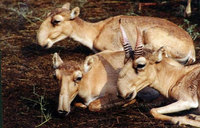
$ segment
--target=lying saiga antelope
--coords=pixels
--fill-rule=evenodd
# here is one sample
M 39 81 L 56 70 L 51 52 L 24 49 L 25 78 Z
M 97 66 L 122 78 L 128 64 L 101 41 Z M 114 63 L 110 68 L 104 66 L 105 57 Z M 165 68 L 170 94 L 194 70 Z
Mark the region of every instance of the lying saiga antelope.
M 55 74 L 59 81 L 60 85 L 59 103 L 58 108 L 58 112 L 61 114 L 68 114 L 70 111 L 70 105 L 71 103 L 77 95 L 84 100 L 84 105 L 79 103 L 79 107 L 84 107 L 84 108 L 88 106 L 90 111 L 97 111 L 111 107 L 115 105 L 126 103 L 122 100 L 118 102 L 117 93 L 117 87 L 116 87 L 119 69 L 122 68 L 123 64 L 124 52 L 121 51 L 117 52 L 109 51 L 106 51 L 87 57 L 83 65 L 79 65 L 75 64 L 69 66 L 64 63 L 57 53 L 54 54 L 53 59 L 53 63 L 55 70 Z
M 54 54 L 53 59 L 53 63 L 55 70 L 56 77 L 58 78 L 61 87 L 60 92 L 59 99 L 58 112 L 66 114 L 70 112 L 70 104 L 78 94 L 84 101 L 84 105 L 79 106 L 81 107 L 85 107 L 89 106 L 90 111 L 96 111 L 125 103 L 124 101 L 119 101 L 117 94 L 117 86 L 116 88 L 117 82 L 118 74 L 120 70 L 124 65 L 124 61 L 125 55 L 124 51 L 106 51 L 108 50 L 101 52 L 94 55 L 88 56 L 83 64 L 79 64 L 75 63 L 75 64 L 70 63 L 70 66 L 63 62 L 57 53 Z M 122 42 L 125 49 L 131 47 L 127 42 L 127 37 L 122 26 L 120 26 L 122 33 Z
M 136 38 L 136 31 L 135 27 L 137 26 L 143 33 L 144 38 L 144 42 L 152 47 L 157 50 L 162 46 L 165 46 L 168 53 L 168 55 L 182 63 L 186 63 L 186 62 L 190 63 L 195 61 L 195 52 L 193 42 L 189 34 L 181 28 L 171 22 L 164 19 L 156 18 L 152 17 L 138 16 L 124 16 L 122 15 L 109 18 L 99 22 L 94 23 L 90 23 L 85 21 L 78 17 L 80 13 L 80 8 L 76 7 L 70 10 L 70 3 L 65 3 L 62 8 L 58 8 L 50 13 L 41 25 L 37 34 L 38 43 L 43 47 L 50 48 L 55 43 L 69 37 L 81 43 L 94 51 L 113 50 L 111 51 L 123 50 L 123 46 L 121 45 L 119 33 L 120 33 L 119 24 L 119 19 L 122 19 L 122 23 L 129 39 L 131 42 L 131 46 L 135 48 Z
M 145 87 L 149 86 L 156 89 L 163 95 L 168 98 L 171 98 L 177 101 L 170 104 L 162 107 L 156 108 L 151 109 L 151 113 L 155 118 L 163 120 L 170 121 L 176 124 L 183 124 L 195 126 L 200 127 L 200 115 L 196 115 L 192 114 L 184 116 L 169 116 L 164 114 L 166 114 L 178 112 L 191 109 L 196 109 L 199 107 L 200 95 L 200 66 L 199 64 L 188 66 L 184 66 L 178 63 L 174 60 L 168 57 L 166 52 L 164 48 L 162 47 L 158 50 L 154 52 L 149 49 L 144 49 L 142 42 L 142 36 L 140 36 L 140 43 L 136 46 L 134 54 L 128 61 L 120 72 L 118 80 L 118 89 L 119 95 L 125 99 L 134 99 L 136 95 L 139 91 Z M 132 52 L 132 48 L 128 48 L 126 53 Z

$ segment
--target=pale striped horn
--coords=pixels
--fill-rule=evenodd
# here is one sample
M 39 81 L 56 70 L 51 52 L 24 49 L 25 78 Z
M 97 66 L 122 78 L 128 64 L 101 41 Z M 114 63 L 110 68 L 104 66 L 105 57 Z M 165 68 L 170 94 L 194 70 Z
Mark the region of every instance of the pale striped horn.
M 121 19 L 119 20 L 119 24 L 121 32 L 122 35 L 121 40 L 125 53 L 125 64 L 130 57 L 133 59 L 133 56 L 134 52 L 131 46 L 127 36 L 124 29 L 121 24 Z
M 143 52 L 144 54 L 143 49 L 144 46 L 142 37 L 141 32 L 136 26 L 137 38 L 135 48 L 134 54 L 134 58 L 139 58 L 137 57 L 143 56 Z

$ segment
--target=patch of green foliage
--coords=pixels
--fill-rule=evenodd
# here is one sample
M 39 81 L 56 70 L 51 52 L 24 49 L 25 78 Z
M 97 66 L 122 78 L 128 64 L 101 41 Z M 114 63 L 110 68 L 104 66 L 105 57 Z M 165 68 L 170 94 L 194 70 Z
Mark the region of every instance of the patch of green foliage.
M 200 38 L 200 32 L 198 32 L 194 29 L 197 27 L 197 24 L 190 24 L 190 21 L 186 19 L 184 19 L 184 21 L 183 25 L 178 25 L 182 28 L 183 28 L 189 33 L 193 40 L 197 39 L 195 38 Z
M 41 117 L 40 115 L 41 119 L 41 123 L 38 125 L 34 127 L 37 127 L 35 128 L 40 127 L 51 119 L 52 119 L 51 114 L 52 113 L 47 112 L 46 105 L 47 107 L 48 103 L 44 96 L 45 95 L 40 95 L 35 92 L 35 85 L 33 88 L 33 93 L 37 98 L 37 100 L 24 97 L 20 97 L 24 100 L 27 100 L 33 102 L 34 104 L 34 106 L 39 105 L 40 109 Z

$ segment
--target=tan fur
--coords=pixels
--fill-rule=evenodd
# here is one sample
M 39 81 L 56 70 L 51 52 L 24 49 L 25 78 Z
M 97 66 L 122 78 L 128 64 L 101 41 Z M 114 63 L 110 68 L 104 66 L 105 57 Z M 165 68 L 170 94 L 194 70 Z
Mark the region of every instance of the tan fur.
M 199 97 L 200 83 L 200 64 L 193 65 L 189 66 L 184 66 L 178 63 L 174 60 L 165 56 L 164 50 L 161 49 L 156 52 L 151 52 L 148 50 L 144 50 L 146 55 L 142 56 L 147 60 L 144 60 L 145 64 L 143 68 L 137 66 L 141 63 L 138 60 L 139 58 L 133 60 L 129 60 L 129 61 L 123 68 L 119 74 L 118 85 L 119 94 L 124 98 L 130 97 L 128 99 L 133 99 L 140 90 L 147 86 L 152 87 L 159 91 L 163 95 L 168 98 L 172 98 L 177 101 L 164 107 L 154 108 L 151 110 L 151 114 L 157 119 L 166 120 L 170 121 L 176 124 L 176 123 L 190 125 L 200 127 L 200 120 L 197 120 L 200 116 L 196 115 L 192 115 L 193 118 L 189 118 L 191 115 L 181 116 L 168 116 L 163 114 L 173 113 L 194 108 L 198 108 L 200 96 Z
M 53 64 L 60 64 L 56 70 L 56 75 L 60 82 L 61 89 L 60 90 L 58 110 L 61 111 L 65 111 L 69 113 L 70 111 L 70 106 L 76 95 L 79 95 L 83 100 L 85 105 L 81 104 L 76 104 L 76 106 L 84 107 L 84 109 L 87 105 L 91 111 L 97 111 L 111 107 L 116 105 L 125 104 L 124 100 L 121 100 L 117 98 L 117 89 L 116 87 L 118 75 L 119 70 L 123 67 L 124 63 L 124 56 L 125 56 L 123 51 L 105 51 L 94 55 L 88 56 L 85 61 L 84 64 L 78 64 L 80 68 L 79 69 L 74 67 L 74 71 L 73 70 L 72 72 L 73 68 L 71 70 L 65 69 L 68 67 L 66 66 L 62 66 L 66 63 L 63 63 L 59 56 L 55 53 L 53 58 L 54 58 Z M 77 76 L 74 72 L 78 72 L 76 71 L 81 71 L 82 75 L 82 79 L 78 81 L 76 81 Z M 87 68 L 86 73 L 84 68 L 86 67 L 89 66 L 89 68 Z
M 79 12 L 77 7 L 71 10 L 66 9 L 66 8 L 61 8 L 56 11 L 52 12 L 48 18 L 42 23 L 39 29 L 37 36 L 39 45 L 49 48 L 55 43 L 68 37 L 72 38 L 77 41 L 78 41 L 84 45 L 95 51 L 109 50 L 113 50 L 115 51 L 119 50 L 123 50 L 120 40 L 120 35 L 119 22 L 120 18 L 133 48 L 135 46 L 136 38 L 136 34 L 135 27 L 137 27 L 141 30 L 144 35 L 144 43 L 150 45 L 156 50 L 162 46 L 165 46 L 169 56 L 178 60 L 183 63 L 187 62 L 189 60 L 195 61 L 195 54 L 193 42 L 191 38 L 187 32 L 173 23 L 164 19 L 156 18 L 152 17 L 138 16 L 124 16 L 122 15 L 109 18 L 96 23 L 90 23 L 83 20 L 78 17 Z M 53 26 L 52 22 L 56 20 L 61 22 L 54 24 Z M 73 14 L 73 18 L 70 16 Z
M 123 63 L 124 57 L 124 53 L 122 52 L 116 52 L 106 51 L 98 54 L 92 55 L 94 56 L 88 56 L 94 61 L 92 65 L 91 64 L 91 69 L 86 73 L 84 74 L 83 78 L 80 83 L 80 87 L 79 94 L 81 97 L 85 97 L 86 101 L 86 104 L 88 104 L 92 98 L 99 96 L 103 96 L 109 94 L 115 95 L 116 98 L 116 95 L 117 91 L 115 86 L 119 70 L 125 64 Z

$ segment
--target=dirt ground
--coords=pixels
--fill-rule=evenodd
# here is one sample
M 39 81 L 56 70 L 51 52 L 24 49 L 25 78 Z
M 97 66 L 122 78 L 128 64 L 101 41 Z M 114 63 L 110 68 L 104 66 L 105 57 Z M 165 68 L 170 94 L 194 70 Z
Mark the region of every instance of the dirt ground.
M 12 0 L 2 0 L 0 2 L 0 38 L 1 62 L 2 90 L 3 112 L 3 128 L 32 128 L 38 126 L 42 128 L 87 127 L 122 127 L 145 128 L 179 128 L 180 126 L 154 119 L 150 114 L 149 111 L 152 107 L 158 107 L 169 103 L 170 102 L 162 97 L 154 101 L 150 102 L 138 101 L 134 104 L 126 107 L 116 107 L 100 112 L 91 112 L 86 109 L 74 108 L 70 114 L 66 117 L 61 117 L 56 113 L 58 101 L 59 87 L 57 81 L 53 79 L 52 54 L 57 51 L 64 60 L 73 60 L 81 63 L 87 55 L 93 54 L 92 51 L 78 43 L 70 39 L 66 39 L 56 44 L 50 49 L 46 50 L 37 45 L 36 33 L 41 23 L 49 12 L 57 7 L 61 7 L 67 0 Z M 142 11 L 138 11 L 138 1 L 130 0 L 97 0 L 68 0 L 71 4 L 72 7 L 80 6 L 81 10 L 80 17 L 87 21 L 94 22 L 102 20 L 109 17 L 121 14 L 128 15 L 141 15 L 161 17 L 169 20 L 179 25 L 186 24 L 182 15 L 181 9 L 185 6 L 186 2 L 179 2 L 173 1 L 165 4 L 142 8 Z M 193 13 L 191 17 L 186 20 L 189 21 L 189 25 L 198 24 L 197 27 L 191 32 L 200 32 L 200 24 L 199 26 L 200 17 L 197 8 L 193 8 Z M 199 52 L 200 38 L 195 39 L 197 58 L 197 64 L 200 60 Z M 42 123 L 46 117 L 47 122 Z M 162 0 L 154 0 L 159 3 Z M 190 26 L 184 25 L 185 29 Z

